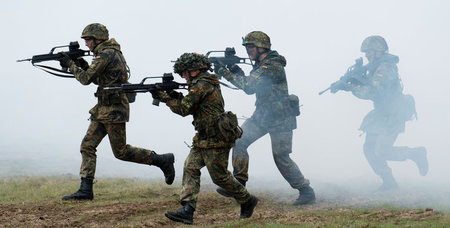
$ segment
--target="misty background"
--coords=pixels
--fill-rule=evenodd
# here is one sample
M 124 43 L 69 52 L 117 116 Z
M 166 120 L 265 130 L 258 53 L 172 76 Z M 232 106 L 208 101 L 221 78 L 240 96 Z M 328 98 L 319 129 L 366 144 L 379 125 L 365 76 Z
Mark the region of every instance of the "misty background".
M 271 0 L 255 1 L 168 0 L 164 1 L 94 1 L 18 0 L 3 2 L 0 11 L 2 33 L 0 37 L 3 53 L 0 57 L 2 86 L 0 92 L 2 107 L 0 114 L 0 176 L 33 175 L 78 175 L 81 158 L 79 147 L 89 124 L 89 109 L 96 104 L 95 85 L 84 86 L 74 79 L 59 78 L 32 67 L 29 62 L 15 63 L 17 59 L 29 58 L 33 55 L 48 53 L 52 47 L 78 41 L 82 49 L 87 49 L 80 37 L 83 28 L 90 23 L 103 23 L 109 30 L 110 37 L 119 42 L 131 71 L 130 83 L 138 83 L 145 76 L 158 76 L 173 70 L 171 62 L 185 52 L 205 53 L 211 50 L 223 50 L 227 47 L 235 47 L 238 57 L 248 57 L 241 43 L 241 37 L 254 30 L 264 31 L 271 37 L 272 48 L 288 59 L 286 69 L 290 93 L 298 95 L 302 106 L 297 128 L 294 132 L 292 157 L 318 194 L 319 199 L 331 197 L 344 189 L 347 194 L 357 192 L 371 192 L 382 182 L 372 171 L 364 156 L 362 149 L 364 137 L 358 129 L 363 118 L 372 108 L 371 101 L 357 99 L 347 92 L 317 94 L 339 78 L 353 62 L 364 54 L 359 51 L 363 39 L 371 35 L 381 35 L 386 39 L 390 53 L 400 56 L 399 71 L 404 87 L 404 92 L 415 97 L 418 120 L 407 122 L 405 132 L 398 137 L 395 146 L 427 147 L 430 170 L 426 177 L 420 176 L 414 162 L 389 162 L 402 191 L 414 193 L 420 191 L 427 195 L 438 193 L 441 205 L 450 209 L 450 153 L 450 106 L 449 86 L 450 58 L 450 2 L 442 0 L 412 1 L 321 0 L 315 1 Z M 131 104 L 130 121 L 127 125 L 127 142 L 132 145 L 154 150 L 158 153 L 175 153 L 176 180 L 181 181 L 183 163 L 189 151 L 185 143 L 190 144 L 194 133 L 191 117 L 182 117 L 172 113 L 165 105 L 153 106 L 151 94 L 138 94 L 135 104 Z M 265 188 L 286 191 L 293 199 L 296 193 L 282 177 L 275 166 L 271 153 L 270 139 L 267 135 L 250 146 L 249 189 Z M 106 137 L 98 148 L 97 177 L 164 178 L 159 168 L 121 161 L 114 157 Z M 253 113 L 255 97 L 222 87 L 226 109 L 237 113 L 241 123 Z M 202 168 L 202 177 L 209 181 L 207 170 Z M 248 75 L 250 66 L 241 66 Z M 174 80 L 184 82 L 177 74 Z

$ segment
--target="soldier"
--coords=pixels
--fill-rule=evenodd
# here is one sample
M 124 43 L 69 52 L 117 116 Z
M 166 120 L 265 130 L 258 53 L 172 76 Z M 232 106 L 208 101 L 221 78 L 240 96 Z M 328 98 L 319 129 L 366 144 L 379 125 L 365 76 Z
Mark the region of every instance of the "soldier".
M 101 89 L 106 86 L 118 86 L 128 82 L 128 67 L 121 51 L 120 46 L 114 38 L 108 39 L 108 29 L 103 25 L 98 23 L 94 23 L 86 26 L 82 33 L 81 37 L 85 40 L 86 46 L 93 52 L 95 56 L 90 66 L 83 58 L 72 60 L 67 56 L 60 61 L 60 66 L 69 68 L 70 72 L 74 73 L 75 77 L 81 84 L 86 85 L 93 83 L 99 86 L 95 95 L 98 99 L 98 103 L 89 111 L 91 115 L 89 127 L 80 147 L 82 157 L 82 161 L 80 171 L 81 181 L 81 185 L 78 191 L 73 194 L 64 196 L 62 200 L 80 200 L 85 199 L 90 200 L 94 199 L 92 187 L 96 165 L 96 148 L 105 136 L 108 135 L 111 147 L 116 158 L 121 160 L 157 166 L 163 171 L 165 178 L 166 184 L 172 184 L 175 176 L 174 165 L 174 156 L 172 153 L 159 155 L 153 151 L 141 148 L 134 147 L 126 143 L 126 123 L 129 119 L 129 102 L 126 95 L 117 91 L 111 92 Z
M 172 220 L 189 224 L 193 224 L 193 214 L 195 210 L 200 187 L 200 168 L 206 166 L 211 177 L 214 183 L 228 191 L 236 200 L 241 206 L 240 218 L 250 218 L 259 199 L 249 193 L 246 188 L 235 179 L 227 169 L 230 148 L 235 145 L 235 140 L 241 136 L 242 132 L 238 125 L 237 118 L 233 113 L 224 111 L 224 102 L 217 77 L 206 72 L 211 69 L 211 64 L 205 56 L 195 53 L 185 53 L 176 60 L 174 67 L 174 72 L 177 73 L 185 79 L 189 86 L 189 93 L 185 96 L 178 92 L 158 92 L 153 94 L 154 98 L 158 99 L 166 104 L 173 112 L 182 116 L 193 115 L 193 124 L 197 132 L 193 139 L 193 144 L 189 154 L 185 160 L 183 173 L 182 188 L 180 196 L 180 202 L 183 207 L 175 211 L 166 211 L 165 216 Z
M 315 195 L 314 191 L 310 186 L 309 180 L 305 179 L 295 162 L 291 159 L 289 155 L 292 151 L 292 142 L 293 130 L 297 128 L 296 120 L 296 116 L 299 115 L 298 98 L 294 95 L 289 95 L 286 76 L 284 68 L 286 65 L 286 59 L 275 51 L 270 49 L 271 45 L 269 36 L 261 31 L 253 31 L 246 35 L 243 43 L 251 60 L 256 61 L 249 76 L 245 76 L 241 68 L 237 65 L 227 66 L 228 69 L 223 66 L 215 66 L 215 70 L 218 75 L 222 76 L 233 84 L 248 94 L 256 94 L 256 108 L 251 118 L 246 120 L 242 125 L 243 135 L 237 142 L 233 150 L 232 160 L 234 177 L 245 186 L 248 179 L 248 171 L 249 157 L 247 149 L 252 143 L 268 133 L 271 137 L 273 158 L 278 169 L 292 188 L 299 190 L 299 197 L 295 200 L 294 205 L 298 205 L 311 204 L 315 202 Z M 229 197 L 231 195 L 226 191 L 220 188 L 216 190 L 222 195 Z
M 403 161 L 410 159 L 415 162 L 422 176 L 426 175 L 428 171 L 428 164 L 426 156 L 426 149 L 423 147 L 412 148 L 406 147 L 394 147 L 397 136 L 405 130 L 405 122 L 413 119 L 416 115 L 414 98 L 410 95 L 402 94 L 403 87 L 399 78 L 397 64 L 400 59 L 396 56 L 388 53 L 388 47 L 384 38 L 380 36 L 369 36 L 363 42 L 361 46 L 361 52 L 364 52 L 368 61 L 367 65 L 363 66 L 363 83 L 340 83 L 340 81 L 333 83 L 330 87 L 330 92 L 335 93 L 340 90 L 351 91 L 353 95 L 359 98 L 373 101 L 374 109 L 367 114 L 359 129 L 366 133 L 366 138 L 363 149 L 365 156 L 375 173 L 380 176 L 383 181 L 382 185 L 377 189 L 381 191 L 398 188 L 398 186 L 392 174 L 392 170 L 387 166 L 387 161 Z

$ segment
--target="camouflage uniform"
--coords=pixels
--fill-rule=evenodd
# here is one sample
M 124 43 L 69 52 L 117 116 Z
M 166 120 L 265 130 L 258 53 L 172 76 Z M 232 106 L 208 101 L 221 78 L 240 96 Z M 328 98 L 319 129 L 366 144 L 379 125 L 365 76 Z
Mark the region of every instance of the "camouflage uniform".
M 182 116 L 193 115 L 193 124 L 197 132 L 193 139 L 193 146 L 188 156 L 185 161 L 184 166 L 182 185 L 182 189 L 180 199 L 183 205 L 187 204 L 195 209 L 200 187 L 200 168 L 206 166 L 212 179 L 215 184 L 228 190 L 241 205 L 250 200 L 250 195 L 245 187 L 236 180 L 227 169 L 229 152 L 231 147 L 234 146 L 234 140 L 228 141 L 218 136 L 217 128 L 210 124 L 216 121 L 220 115 L 224 113 L 224 103 L 219 84 L 218 79 L 207 72 L 202 72 L 197 75 L 189 86 L 189 93 L 184 97 L 177 99 L 169 99 L 165 101 L 168 107 L 174 112 Z
M 243 137 L 237 140 L 236 145 L 233 149 L 233 157 L 232 161 L 234 170 L 233 173 L 236 178 L 246 182 L 248 179 L 248 169 L 249 157 L 247 149 L 252 143 L 269 132 L 272 144 L 272 151 L 276 166 L 292 188 L 299 189 L 304 186 L 309 185 L 309 180 L 305 179 L 303 175 L 296 164 L 289 156 L 292 151 L 292 131 L 297 128 L 296 117 L 293 113 L 289 98 L 287 81 L 284 68 L 286 65 L 286 59 L 275 51 L 270 50 L 265 58 L 256 62 L 249 76 L 247 78 L 242 71 L 233 73 L 231 72 L 234 70 L 221 72 L 225 78 L 237 87 L 243 90 L 248 94 L 256 94 L 256 108 L 251 118 L 245 121 L 242 126 L 243 132 Z
M 410 95 L 404 95 L 396 64 L 397 64 L 400 58 L 385 52 L 381 57 L 370 63 L 366 66 L 367 70 L 367 83 L 363 85 L 356 85 L 351 88 L 352 94 L 361 99 L 372 100 L 375 108 L 366 115 L 359 129 L 366 133 L 366 139 L 364 145 L 364 153 L 374 172 L 384 180 L 388 180 L 392 185 L 396 186 L 392 176 L 392 170 L 387 166 L 387 161 L 404 161 L 407 159 L 415 160 L 424 148 L 394 147 L 397 136 L 405 130 L 405 122 L 412 119 L 415 115 L 414 98 Z
M 93 83 L 99 86 L 95 95 L 98 97 L 98 103 L 89 111 L 91 115 L 91 122 L 81 145 L 82 162 L 79 175 L 83 178 L 93 179 L 95 175 L 96 161 L 96 148 L 105 136 L 108 135 L 113 152 L 116 158 L 126 161 L 130 161 L 143 164 L 152 164 L 152 160 L 150 155 L 155 152 L 150 150 L 139 148 L 126 144 L 126 132 L 125 127 L 126 123 L 129 119 L 129 103 L 125 94 L 117 92 L 107 92 L 101 87 L 112 86 L 119 86 L 124 83 L 127 83 L 128 75 L 126 63 L 119 46 L 115 39 L 110 39 L 97 45 L 93 51 L 95 57 L 92 63 L 88 68 L 82 69 L 72 62 L 69 64 L 69 70 L 74 73 L 75 77 L 81 84 L 86 85 Z

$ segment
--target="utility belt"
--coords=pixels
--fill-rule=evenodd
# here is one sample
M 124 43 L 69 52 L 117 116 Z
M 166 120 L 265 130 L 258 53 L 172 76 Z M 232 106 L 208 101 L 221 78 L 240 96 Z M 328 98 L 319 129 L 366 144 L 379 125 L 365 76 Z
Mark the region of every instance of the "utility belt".
M 239 127 L 237 117 L 232 111 L 228 111 L 216 116 L 212 117 L 203 119 L 194 123 L 195 128 L 199 134 L 199 139 L 210 139 L 214 138 L 220 141 L 230 143 L 234 143 L 236 139 L 241 137 L 243 132 L 241 128 Z
M 120 104 L 122 103 L 121 92 L 117 90 L 105 90 L 101 87 L 98 87 L 96 93 L 95 91 L 94 96 L 98 98 L 98 103 L 101 105 L 107 105 L 105 106 L 116 104 Z

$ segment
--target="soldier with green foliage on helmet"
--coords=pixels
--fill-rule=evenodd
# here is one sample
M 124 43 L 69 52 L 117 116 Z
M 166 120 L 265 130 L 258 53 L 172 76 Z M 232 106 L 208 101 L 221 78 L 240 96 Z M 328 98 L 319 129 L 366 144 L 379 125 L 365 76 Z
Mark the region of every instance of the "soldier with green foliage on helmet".
M 289 95 L 286 75 L 284 67 L 286 66 L 286 59 L 276 51 L 271 49 L 271 44 L 269 36 L 263 32 L 259 31 L 254 31 L 247 34 L 243 40 L 243 44 L 251 60 L 255 62 L 249 76 L 245 76 L 243 71 L 238 65 L 224 66 L 216 66 L 214 70 L 218 75 L 223 77 L 249 95 L 256 94 L 256 108 L 252 116 L 244 122 L 242 126 L 243 132 L 242 138 L 236 141 L 236 145 L 233 149 L 232 161 L 234 170 L 233 171 L 234 177 L 245 186 L 248 178 L 249 155 L 246 149 L 254 142 L 268 133 L 270 136 L 272 144 L 272 152 L 275 163 L 278 169 L 282 175 L 291 186 L 299 191 L 299 197 L 294 201 L 294 205 L 314 204 L 315 200 L 315 194 L 310 184 L 309 180 L 305 178 L 294 161 L 289 157 L 292 150 L 292 144 L 293 130 L 297 128 L 296 118 L 299 114 L 299 101 L 297 96 L 293 95 Z M 230 193 L 224 189 L 220 188 L 216 190 L 222 195 L 229 197 Z
M 330 87 L 330 92 L 335 93 L 341 90 L 345 91 L 349 91 L 358 98 L 372 101 L 375 108 L 365 116 L 360 128 L 366 135 L 365 142 L 363 148 L 365 156 L 370 165 L 375 173 L 382 179 L 383 183 L 377 190 L 382 191 L 390 190 L 398 188 L 398 184 L 393 176 L 391 168 L 388 166 L 387 161 L 404 161 L 409 159 L 416 163 L 421 176 L 427 175 L 428 169 L 428 163 L 426 155 L 426 149 L 423 147 L 412 148 L 404 146 L 394 146 L 395 141 L 400 133 L 404 132 L 405 128 L 405 122 L 411 120 L 416 116 L 415 103 L 414 98 L 410 95 L 403 94 L 403 86 L 399 77 L 397 65 L 399 61 L 399 57 L 388 53 L 388 45 L 383 37 L 377 35 L 367 37 L 362 43 L 360 51 L 365 53 L 368 63 L 363 68 L 363 75 L 357 75 L 364 79 L 357 83 L 345 83 L 335 82 Z
M 188 93 L 185 97 L 182 93 L 173 91 L 169 92 L 153 92 L 154 98 L 166 103 L 171 111 L 184 117 L 189 115 L 193 115 L 193 124 L 196 131 L 190 152 L 184 163 L 182 186 L 180 197 L 181 208 L 174 211 L 166 211 L 165 216 L 172 220 L 188 224 L 192 224 L 200 187 L 201 168 L 206 167 L 214 183 L 229 192 L 241 206 L 240 219 L 251 217 L 258 200 L 255 196 L 251 195 L 243 185 L 237 181 L 227 169 L 230 149 L 235 145 L 235 140 L 242 135 L 242 131 L 238 124 L 236 115 L 231 112 L 224 110 L 224 103 L 218 79 L 215 75 L 208 73 L 211 68 L 211 64 L 205 56 L 197 53 L 185 53 L 176 60 L 173 71 L 185 79 L 188 85 Z
M 114 38 L 109 39 L 108 29 L 103 25 L 98 23 L 94 23 L 86 26 L 81 36 L 85 41 L 86 46 L 94 53 L 94 59 L 90 65 L 83 59 L 71 59 L 67 56 L 60 60 L 60 65 L 69 69 L 81 84 L 86 85 L 93 83 L 99 86 L 95 95 L 99 102 L 89 111 L 91 115 L 89 128 L 82 141 L 80 149 L 82 160 L 80 171 L 81 183 L 79 190 L 72 194 L 64 196 L 61 200 L 91 200 L 94 198 L 93 189 L 93 180 L 95 175 L 96 165 L 96 149 L 104 137 L 108 135 L 111 147 L 115 157 L 121 160 L 156 166 L 162 170 L 167 184 L 172 184 L 175 176 L 174 164 L 174 156 L 172 153 L 159 155 L 153 151 L 132 146 L 126 143 L 126 123 L 129 119 L 129 101 L 126 95 L 117 91 L 111 91 L 103 90 L 103 87 L 110 86 L 120 86 L 121 84 L 128 83 L 129 73 L 128 67 L 121 51 L 120 46 Z

